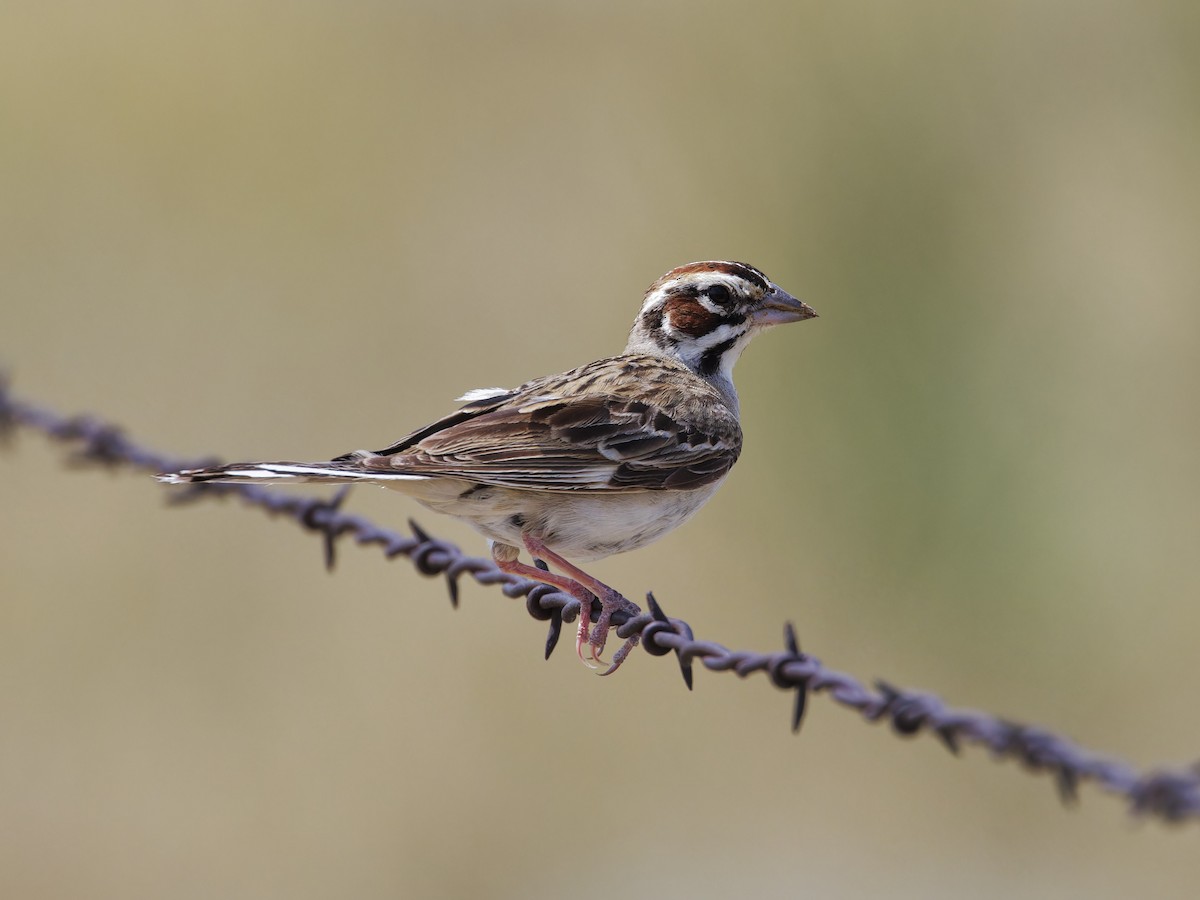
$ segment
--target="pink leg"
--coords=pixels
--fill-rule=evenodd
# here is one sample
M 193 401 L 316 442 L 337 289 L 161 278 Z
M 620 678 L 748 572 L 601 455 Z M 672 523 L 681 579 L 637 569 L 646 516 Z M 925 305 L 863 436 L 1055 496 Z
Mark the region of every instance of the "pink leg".
M 597 597 L 601 605 L 601 615 L 597 620 L 594 628 L 590 628 L 590 596 L 586 601 L 581 597 L 580 625 L 577 634 L 577 655 L 588 665 L 583 655 L 583 645 L 587 642 L 592 660 L 597 663 L 606 665 L 600 657 L 605 645 L 613 613 L 623 609 L 635 614 L 639 609 L 614 589 L 599 581 L 549 549 L 543 542 L 529 535 L 522 535 L 527 549 L 533 556 L 553 565 L 571 577 L 565 581 L 571 581 Z M 633 637 L 617 653 L 612 663 L 603 674 L 610 674 L 617 669 L 637 643 L 639 638 Z M 541 574 L 540 580 L 547 580 L 545 571 L 535 570 Z
M 496 545 L 493 549 L 493 559 L 502 571 L 518 575 L 533 581 L 549 584 L 574 596 L 580 603 L 580 622 L 577 634 L 577 653 L 582 661 L 591 668 L 597 667 L 582 656 L 582 644 L 589 632 L 590 612 L 593 596 L 585 586 L 565 576 L 556 574 L 522 563 L 516 559 L 508 559 L 499 548 L 506 545 Z

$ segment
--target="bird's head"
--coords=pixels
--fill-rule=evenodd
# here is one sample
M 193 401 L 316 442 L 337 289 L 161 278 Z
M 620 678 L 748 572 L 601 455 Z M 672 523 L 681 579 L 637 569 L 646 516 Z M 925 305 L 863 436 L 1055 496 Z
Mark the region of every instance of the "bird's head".
M 649 353 L 674 357 L 705 379 L 731 382 L 732 367 L 754 335 L 772 326 L 816 317 L 816 312 L 769 281 L 761 271 L 745 263 L 726 261 L 693 262 L 669 271 L 650 286 L 631 332 L 626 352 Z

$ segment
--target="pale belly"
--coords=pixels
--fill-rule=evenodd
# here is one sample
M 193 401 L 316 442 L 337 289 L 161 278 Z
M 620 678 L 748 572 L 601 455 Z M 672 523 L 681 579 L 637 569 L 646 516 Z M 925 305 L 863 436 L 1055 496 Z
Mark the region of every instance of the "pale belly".
M 588 561 L 646 546 L 688 520 L 714 494 L 720 482 L 690 491 L 653 491 L 608 495 L 582 491 L 575 493 L 543 493 L 469 484 L 440 479 L 425 483 L 422 489 L 411 483 L 400 488 L 433 511 L 462 519 L 491 540 L 521 548 L 523 531 L 532 534 L 557 553 L 570 560 Z

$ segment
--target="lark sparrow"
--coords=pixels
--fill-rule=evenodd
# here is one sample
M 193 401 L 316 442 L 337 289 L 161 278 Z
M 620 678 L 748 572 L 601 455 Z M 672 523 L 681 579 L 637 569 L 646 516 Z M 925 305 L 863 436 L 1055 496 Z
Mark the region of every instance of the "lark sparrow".
M 492 557 L 501 570 L 561 588 L 582 602 L 575 649 L 582 660 L 585 644 L 593 661 L 599 662 L 614 611 L 633 606 L 618 593 L 567 560 L 592 560 L 642 547 L 684 523 L 713 495 L 742 451 L 738 398 L 732 380 L 732 367 L 752 337 L 771 326 L 813 318 L 816 312 L 769 281 L 760 270 L 739 262 L 712 261 L 687 264 L 665 274 L 649 287 L 623 353 L 563 373 L 535 379 L 513 389 L 487 388 L 470 391 L 459 399 L 465 406 L 379 451 L 353 451 L 326 463 L 264 462 L 235 464 L 160 475 L 162 482 L 278 482 L 373 483 L 400 490 L 432 510 L 465 520 L 490 540 Z M 557 569 L 556 573 L 519 562 L 520 547 Z M 593 626 L 589 619 L 593 594 L 603 610 Z M 613 672 L 633 646 L 627 641 L 608 670 Z

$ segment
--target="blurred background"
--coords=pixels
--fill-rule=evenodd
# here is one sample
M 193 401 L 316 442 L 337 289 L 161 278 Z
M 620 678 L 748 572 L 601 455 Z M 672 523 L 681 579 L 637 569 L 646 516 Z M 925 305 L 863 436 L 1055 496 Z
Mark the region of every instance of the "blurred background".
M 386 443 L 441 413 L 469 387 L 512 384 L 619 351 L 646 285 L 672 266 L 704 257 L 747 259 L 822 315 L 758 340 L 738 366 L 747 447 L 728 484 L 695 521 L 649 549 L 595 564 L 592 571 L 637 599 L 648 587 L 702 636 L 739 648 L 778 648 L 784 619 L 827 665 L 1052 728 L 1141 766 L 1195 760 L 1200 508 L 1200 6 L 1187 2 L 527 3 L 6 4 L 0 18 L 0 360 L 22 397 L 111 418 L 148 445 L 184 456 L 319 458 Z M 566 649 L 542 661 L 543 626 L 498 592 L 469 584 L 455 613 L 440 584 L 350 545 L 327 576 L 315 538 L 230 503 L 168 509 L 162 487 L 137 474 L 69 471 L 58 448 L 22 433 L 0 457 L 0 889 L 10 897 L 788 897 L 1195 896 L 1197 831 L 1129 820 L 1121 803 L 1085 787 L 1077 810 L 1061 809 L 1050 782 L 971 750 L 955 761 L 931 738 L 905 742 L 818 697 L 798 738 L 788 734 L 789 699 L 765 683 L 700 672 L 689 695 L 673 663 L 638 654 L 612 679 L 593 678 Z M 482 539 L 394 494 L 359 488 L 348 506 L 399 528 L 408 516 L 480 554 Z

